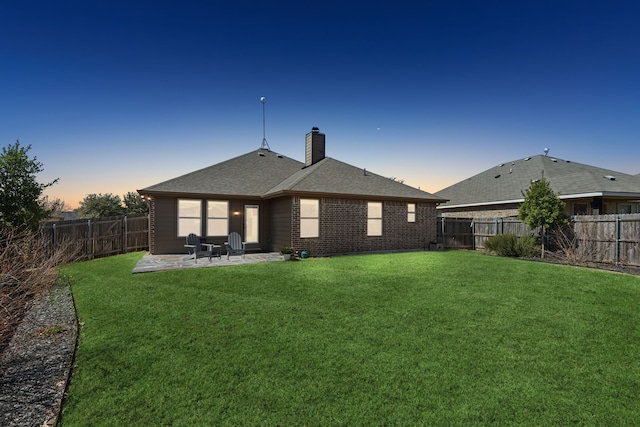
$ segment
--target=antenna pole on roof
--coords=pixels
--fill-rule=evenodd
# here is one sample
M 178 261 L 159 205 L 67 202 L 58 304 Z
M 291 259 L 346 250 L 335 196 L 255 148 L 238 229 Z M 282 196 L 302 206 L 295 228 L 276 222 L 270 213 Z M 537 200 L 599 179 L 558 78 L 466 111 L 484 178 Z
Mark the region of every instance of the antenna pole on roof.
M 262 144 L 260 148 L 261 149 L 265 149 L 270 152 L 270 148 L 268 143 L 266 139 L 265 115 L 265 105 L 267 100 L 264 96 L 260 98 L 260 100 L 263 106 L 263 137 Z

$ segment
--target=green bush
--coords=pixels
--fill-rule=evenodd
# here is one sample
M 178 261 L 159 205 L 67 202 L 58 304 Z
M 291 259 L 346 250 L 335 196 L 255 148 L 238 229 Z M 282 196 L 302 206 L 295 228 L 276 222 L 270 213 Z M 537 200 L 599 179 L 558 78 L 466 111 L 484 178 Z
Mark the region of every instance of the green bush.
M 537 240 L 533 235 L 527 234 L 519 237 L 514 234 L 504 234 L 502 235 L 497 235 L 488 239 L 485 243 L 485 248 L 489 251 L 495 253 L 500 256 L 513 257 L 524 257 L 528 258 L 536 256 L 538 253 L 538 247 Z

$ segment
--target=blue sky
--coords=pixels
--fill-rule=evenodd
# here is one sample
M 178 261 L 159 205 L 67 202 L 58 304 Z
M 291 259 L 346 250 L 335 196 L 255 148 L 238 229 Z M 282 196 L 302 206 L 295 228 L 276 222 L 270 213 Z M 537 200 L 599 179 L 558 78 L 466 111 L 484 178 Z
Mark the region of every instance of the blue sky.
M 326 135 L 327 155 L 433 193 L 500 163 L 537 154 L 549 147 L 552 156 L 636 175 L 640 169 L 640 1 L 472 1 L 468 0 L 279 2 L 107 1 L 23 1 L 0 5 L 0 144 L 5 147 L 19 139 L 45 167 L 39 181 L 60 180 L 46 194 L 62 199 L 72 208 L 89 193 L 124 194 L 260 148 L 262 140 L 262 96 L 266 96 L 266 138 L 272 150 L 303 161 L 305 134 L 315 125 Z

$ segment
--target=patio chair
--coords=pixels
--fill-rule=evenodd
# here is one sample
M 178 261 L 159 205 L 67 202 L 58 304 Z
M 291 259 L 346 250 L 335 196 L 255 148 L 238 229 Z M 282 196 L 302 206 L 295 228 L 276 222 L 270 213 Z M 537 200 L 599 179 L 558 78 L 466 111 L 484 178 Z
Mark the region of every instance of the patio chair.
M 192 233 L 186 237 L 186 243 L 184 246 L 187 248 L 189 255 L 183 259 L 194 259 L 195 263 L 197 263 L 197 258 L 199 257 L 208 256 L 210 252 L 202 250 L 201 239 L 196 234 Z
M 239 233 L 233 232 L 228 235 L 228 240 L 225 244 L 227 252 L 227 259 L 229 259 L 229 255 L 241 254 L 244 259 L 246 242 L 243 242 Z

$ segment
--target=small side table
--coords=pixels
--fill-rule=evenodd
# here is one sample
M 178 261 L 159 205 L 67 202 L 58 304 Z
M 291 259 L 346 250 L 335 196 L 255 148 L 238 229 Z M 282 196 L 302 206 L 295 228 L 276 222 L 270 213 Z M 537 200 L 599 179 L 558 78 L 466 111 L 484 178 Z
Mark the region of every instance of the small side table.
M 221 245 L 214 244 L 208 243 L 201 243 L 202 246 L 207 248 L 207 251 L 209 258 L 210 263 L 213 256 L 217 257 L 221 260 Z M 215 250 L 215 255 L 214 253 Z

